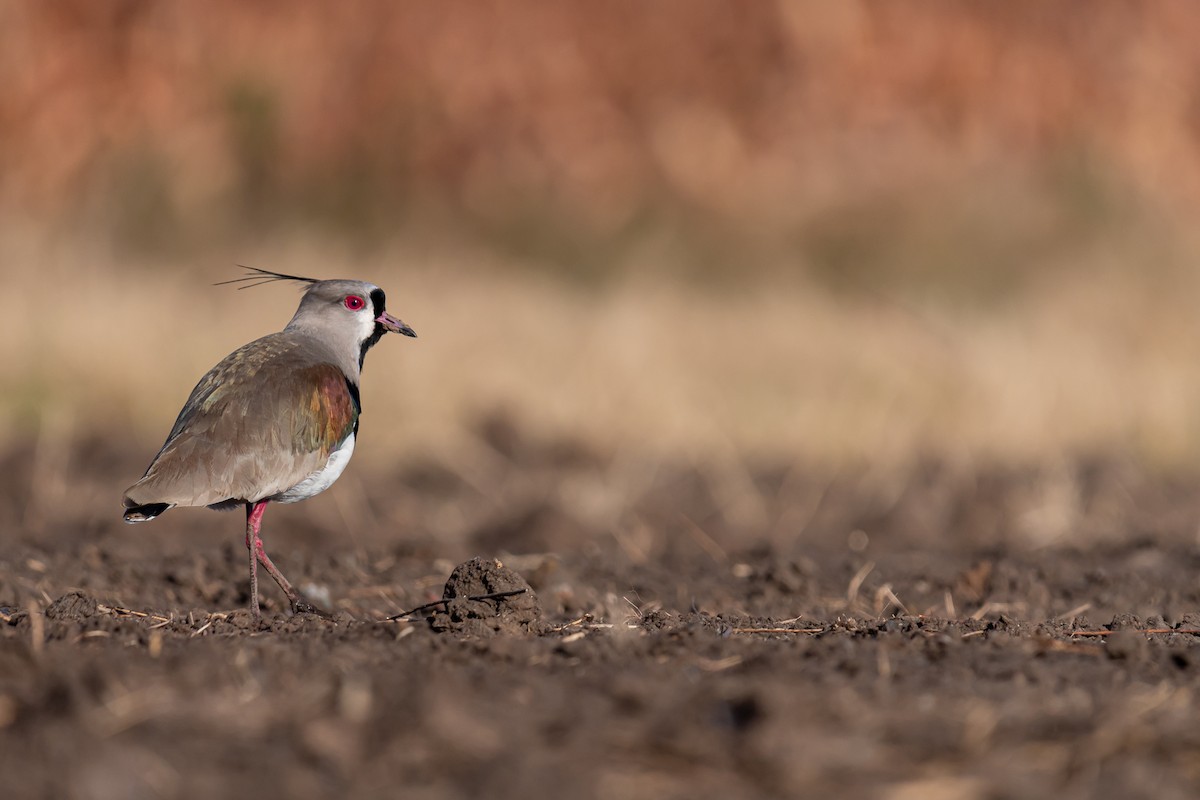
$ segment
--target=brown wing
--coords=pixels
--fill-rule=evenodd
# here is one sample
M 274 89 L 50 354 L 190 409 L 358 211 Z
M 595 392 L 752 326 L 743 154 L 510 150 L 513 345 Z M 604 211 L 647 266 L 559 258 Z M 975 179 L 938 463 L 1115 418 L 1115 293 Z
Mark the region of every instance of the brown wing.
M 265 337 L 232 353 L 200 380 L 186 403 L 166 441 L 142 479 L 127 490 L 123 501 L 127 508 L 152 504 L 203 506 L 233 501 L 248 502 L 270 497 L 288 489 L 324 466 L 331 452 L 355 430 L 358 407 L 342 370 L 330 362 L 313 359 L 311 343 L 281 333 Z

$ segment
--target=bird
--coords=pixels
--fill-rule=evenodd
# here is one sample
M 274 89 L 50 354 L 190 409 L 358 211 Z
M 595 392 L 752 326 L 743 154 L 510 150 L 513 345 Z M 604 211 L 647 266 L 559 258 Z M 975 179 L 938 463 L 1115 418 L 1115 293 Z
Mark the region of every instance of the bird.
M 230 353 L 199 380 L 178 415 L 166 439 L 141 478 L 123 493 L 124 521 L 131 524 L 149 521 L 176 506 L 231 510 L 243 506 L 246 512 L 245 542 L 249 552 L 250 612 L 255 624 L 262 620 L 258 590 L 258 564 L 262 566 L 287 596 L 292 612 L 329 615 L 297 591 L 268 557 L 261 536 L 261 522 L 268 503 L 295 503 L 327 490 L 343 472 L 355 448 L 361 413 L 360 378 L 366 353 L 389 331 L 416 339 L 415 330 L 387 312 L 385 291 L 372 283 L 356 280 L 321 280 L 248 267 L 246 275 L 217 285 L 242 283 L 241 289 L 277 281 L 300 283 L 305 289 L 297 310 L 283 330 L 259 338 Z

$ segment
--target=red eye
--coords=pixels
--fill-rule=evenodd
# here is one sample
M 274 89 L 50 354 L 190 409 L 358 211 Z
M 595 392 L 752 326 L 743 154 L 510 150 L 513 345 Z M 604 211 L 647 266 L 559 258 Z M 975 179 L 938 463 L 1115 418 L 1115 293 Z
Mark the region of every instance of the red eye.
M 366 304 L 363 298 L 355 295 L 350 295 L 344 298 L 344 304 L 346 308 L 352 311 L 358 311 L 364 308 Z

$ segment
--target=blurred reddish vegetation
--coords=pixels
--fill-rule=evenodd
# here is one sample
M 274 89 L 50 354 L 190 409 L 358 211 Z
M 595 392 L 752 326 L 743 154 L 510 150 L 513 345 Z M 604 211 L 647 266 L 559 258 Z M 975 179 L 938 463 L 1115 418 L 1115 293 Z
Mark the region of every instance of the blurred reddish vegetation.
M 99 220 L 139 235 L 205 220 L 234 224 L 312 218 L 370 234 L 447 219 L 490 234 L 522 235 L 532 221 L 556 221 L 569 235 L 604 240 L 666 218 L 713 224 L 749 236 L 786 234 L 829 205 L 1016 161 L 1036 163 L 1082 153 L 1148 194 L 1200 200 L 1200 7 L 1185 3 L 1044 4 L 889 3 L 563 2 L 519 5 L 505 2 L 365 3 L 349 11 L 325 2 L 183 4 L 66 0 L 4 4 L 0 21 L 0 210 L 40 221 Z

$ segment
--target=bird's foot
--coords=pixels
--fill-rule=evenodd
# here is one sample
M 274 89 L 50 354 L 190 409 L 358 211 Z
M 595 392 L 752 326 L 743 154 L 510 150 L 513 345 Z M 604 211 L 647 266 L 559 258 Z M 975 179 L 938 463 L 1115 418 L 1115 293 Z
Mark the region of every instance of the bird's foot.
M 294 597 L 289 597 L 291 607 L 293 614 L 312 614 L 327 620 L 333 620 L 333 615 L 308 600 L 302 595 L 298 594 Z

